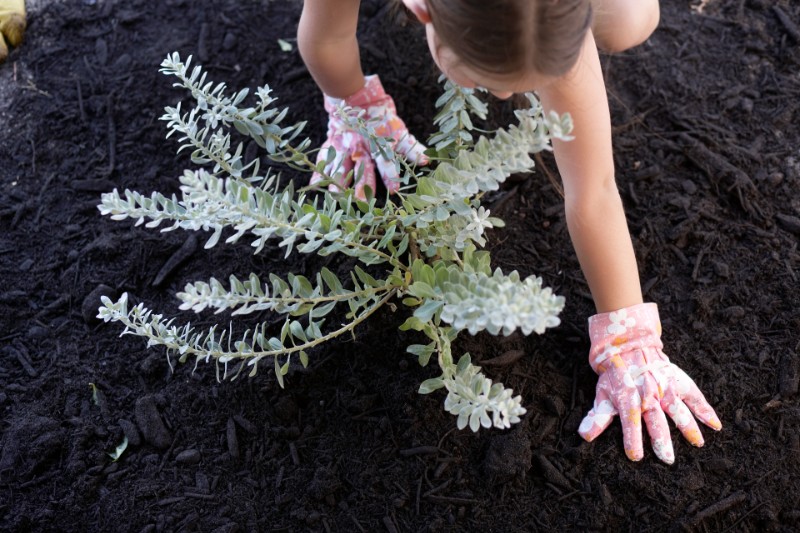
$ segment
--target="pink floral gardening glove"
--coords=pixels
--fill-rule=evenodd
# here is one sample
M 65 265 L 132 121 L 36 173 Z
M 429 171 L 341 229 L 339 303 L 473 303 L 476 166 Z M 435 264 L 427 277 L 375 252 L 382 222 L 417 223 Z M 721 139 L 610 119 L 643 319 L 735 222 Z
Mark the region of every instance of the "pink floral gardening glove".
M 612 312 L 595 315 L 588 320 L 591 341 L 590 364 L 599 376 L 594 405 L 582 422 L 578 431 L 585 440 L 592 441 L 608 427 L 615 415 L 620 415 L 623 430 L 624 448 L 629 459 L 637 461 L 643 458 L 641 421 L 643 415 L 656 457 L 668 464 L 674 463 L 674 452 L 665 413 L 670 416 L 686 439 L 694 446 L 703 447 L 704 440 L 692 413 L 707 426 L 718 431 L 723 425 L 692 379 L 678 367 L 671 363 L 662 351 L 661 326 L 656 303 L 644 303 Z
M 326 175 L 338 177 L 339 184 L 330 184 L 329 191 L 339 191 L 349 186 L 349 179 L 345 180 L 348 173 L 355 168 L 353 175 L 363 177 L 355 184 L 355 194 L 357 198 L 365 200 L 364 186 L 369 186 L 374 192 L 376 189 L 375 170 L 376 166 L 388 191 L 392 193 L 396 192 L 401 184 L 398 169 L 394 162 L 386 159 L 379 153 L 370 153 L 369 141 L 348 126 L 336 113 L 337 106 L 343 105 L 351 107 L 357 112 L 363 109 L 366 113 L 365 119 L 377 119 L 372 124 L 378 136 L 391 139 L 391 146 L 395 152 L 405 156 L 412 163 L 426 165 L 429 159 L 423 153 L 426 148 L 411 135 L 405 124 L 397 115 L 393 99 L 385 92 L 377 75 L 366 76 L 366 84 L 362 89 L 345 99 L 341 99 L 324 96 L 324 106 L 329 115 L 327 139 L 323 144 L 318 155 L 317 162 L 327 160 L 329 147 L 333 147 L 336 153 L 334 159 L 323 168 Z M 315 172 L 312 177 L 311 184 L 321 181 L 324 177 Z

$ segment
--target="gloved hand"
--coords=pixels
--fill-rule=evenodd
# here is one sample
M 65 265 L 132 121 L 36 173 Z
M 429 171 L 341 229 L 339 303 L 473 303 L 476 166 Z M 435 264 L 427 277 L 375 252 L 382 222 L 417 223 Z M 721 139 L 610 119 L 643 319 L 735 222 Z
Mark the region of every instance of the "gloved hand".
M 24 0 L 0 0 L 0 63 L 4 62 L 8 54 L 7 41 L 9 45 L 16 47 L 21 43 L 26 25 L 26 16 Z
M 588 320 L 591 341 L 590 364 L 599 376 L 594 405 L 582 422 L 578 431 L 585 440 L 592 441 L 608 427 L 615 415 L 620 415 L 623 431 L 624 448 L 629 459 L 637 461 L 643 458 L 641 419 L 643 415 L 655 454 L 662 461 L 669 464 L 674 463 L 674 452 L 665 413 L 669 414 L 685 438 L 694 446 L 701 447 L 705 443 L 692 413 L 709 428 L 719 431 L 722 427 L 720 420 L 692 379 L 671 362 L 662 351 L 661 326 L 656 303 L 644 303 L 612 312 L 595 315 Z
M 395 152 L 405 156 L 410 162 L 423 165 L 428 163 L 428 159 L 423 153 L 425 149 L 410 133 L 402 120 L 397 116 L 394 101 L 385 92 L 377 75 L 366 76 L 366 84 L 361 90 L 343 100 L 324 95 L 324 105 L 329 114 L 328 137 L 320 149 L 317 162 L 326 160 L 330 146 L 335 150 L 336 156 L 324 169 L 325 174 L 338 179 L 338 185 L 330 184 L 329 191 L 341 191 L 351 184 L 344 181 L 350 170 L 355 169 L 354 176 L 363 176 L 355 183 L 355 196 L 360 199 L 365 199 L 364 187 L 369 186 L 374 193 L 376 189 L 375 170 L 376 166 L 388 191 L 393 194 L 400 187 L 399 174 L 394 162 L 386 159 L 379 153 L 371 153 L 369 141 L 356 131 L 350 128 L 335 112 L 339 105 L 351 106 L 356 111 L 362 110 L 366 112 L 364 119 L 378 119 L 372 123 L 378 136 L 392 139 L 389 144 Z M 313 173 L 311 185 L 323 179 L 319 173 Z

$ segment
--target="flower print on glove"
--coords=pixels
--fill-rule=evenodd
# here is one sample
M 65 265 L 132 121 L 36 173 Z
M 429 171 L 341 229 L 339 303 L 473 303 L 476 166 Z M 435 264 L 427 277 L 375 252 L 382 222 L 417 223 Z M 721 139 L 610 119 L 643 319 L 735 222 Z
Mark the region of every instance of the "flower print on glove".
M 721 422 L 692 379 L 669 360 L 662 350 L 660 321 L 656 304 L 644 303 L 612 312 L 595 315 L 588 320 L 591 341 L 590 364 L 599 376 L 594 405 L 582 422 L 578 431 L 585 440 L 592 441 L 610 425 L 614 416 L 619 415 L 622 423 L 624 445 L 627 456 L 636 462 L 643 457 L 642 431 L 641 422 L 643 417 L 656 456 L 665 463 L 672 464 L 675 458 L 666 414 L 670 417 L 687 440 L 694 446 L 703 446 L 704 441 L 695 417 L 714 430 L 721 430 Z
M 332 192 L 339 191 L 349 186 L 353 176 L 360 176 L 355 185 L 355 196 L 360 199 L 365 199 L 364 187 L 369 186 L 373 193 L 376 189 L 376 168 L 390 194 L 396 192 L 400 185 L 400 176 L 397 164 L 383 156 L 379 151 L 371 152 L 369 140 L 353 129 L 336 113 L 338 107 L 342 105 L 351 107 L 357 113 L 363 110 L 365 114 L 364 119 L 369 120 L 377 136 L 389 139 L 391 148 L 397 153 L 404 156 L 412 163 L 424 165 L 428 163 L 428 158 L 423 153 L 426 147 L 418 142 L 410 133 L 404 122 L 397 116 L 394 101 L 384 90 L 377 75 L 365 77 L 366 82 L 363 88 L 354 94 L 344 99 L 333 98 L 325 95 L 324 102 L 325 108 L 329 115 L 327 137 L 318 154 L 317 163 L 328 160 L 329 148 L 335 149 L 335 156 L 324 167 L 324 174 L 338 179 L 338 184 L 330 184 L 329 188 Z M 311 184 L 321 181 L 323 176 L 315 172 L 311 179 Z

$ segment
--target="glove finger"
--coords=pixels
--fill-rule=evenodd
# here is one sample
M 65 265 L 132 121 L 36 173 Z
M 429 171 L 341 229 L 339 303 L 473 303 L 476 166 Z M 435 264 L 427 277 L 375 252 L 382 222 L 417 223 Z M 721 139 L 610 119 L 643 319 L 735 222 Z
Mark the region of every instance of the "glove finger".
M 337 159 L 341 159 L 338 161 L 334 160 L 334 162 L 326 168 L 326 173 L 334 179 L 334 183 L 329 184 L 328 190 L 333 193 L 341 193 L 349 187 L 352 177 L 353 161 L 345 155 L 340 158 L 337 152 Z
M 343 172 L 342 166 L 345 160 L 346 152 L 341 149 L 336 149 L 335 145 L 330 138 L 321 145 L 316 161 L 317 166 L 322 162 L 328 161 L 330 150 L 334 150 L 334 154 L 332 159 L 324 165 L 323 169 L 324 175 L 316 171 L 313 172 L 309 183 L 313 185 L 327 178 L 326 176 L 334 177 L 338 173 L 342 175 L 346 175 L 346 170 Z
M 620 417 L 623 431 L 623 442 L 626 454 L 628 458 L 634 461 L 640 461 L 643 457 L 643 445 L 641 421 L 641 399 L 638 391 L 635 389 L 623 389 L 617 392 L 618 395 L 622 396 L 622 400 L 619 404 Z
M 722 430 L 722 424 L 714 410 L 705 398 L 703 394 L 692 379 L 684 372 L 679 368 L 673 365 L 675 373 L 675 379 L 679 396 L 685 403 L 694 415 L 707 426 L 717 431 Z
M 702 447 L 704 444 L 704 440 L 696 421 L 689 409 L 681 399 L 670 389 L 665 395 L 661 403 L 662 408 L 666 414 L 668 414 L 688 442 L 696 447 Z
M 668 422 L 664 413 L 660 406 L 656 406 L 651 409 L 644 411 L 643 415 L 648 432 L 650 436 L 652 447 L 657 457 L 663 462 L 673 465 L 675 458 Z
M 390 193 L 395 193 L 400 188 L 401 182 L 399 173 L 396 162 L 388 160 L 378 153 L 374 155 L 375 164 L 385 186 Z
M 403 134 L 395 137 L 396 142 L 395 147 L 395 151 L 405 156 L 407 160 L 420 165 L 426 165 L 429 163 L 429 159 L 424 153 L 426 147 L 422 144 L 406 129 Z
M 354 175 L 355 183 L 355 198 L 365 201 L 366 199 L 365 187 L 369 187 L 373 192 L 374 195 L 376 188 L 375 165 L 368 151 L 360 150 L 353 153 L 353 158 L 355 166 L 355 171 Z
M 612 402 L 605 386 L 601 382 L 597 388 L 593 407 L 587 414 L 582 421 L 579 427 L 578 432 L 587 442 L 591 442 L 607 428 L 618 413 Z
M 409 131 L 403 120 L 396 116 L 392 116 L 375 129 L 376 134 L 383 137 L 389 137 L 394 140 L 393 149 L 396 153 L 403 155 L 408 160 L 415 164 L 425 165 L 429 163 L 429 159 L 424 153 L 426 147 L 418 141 Z

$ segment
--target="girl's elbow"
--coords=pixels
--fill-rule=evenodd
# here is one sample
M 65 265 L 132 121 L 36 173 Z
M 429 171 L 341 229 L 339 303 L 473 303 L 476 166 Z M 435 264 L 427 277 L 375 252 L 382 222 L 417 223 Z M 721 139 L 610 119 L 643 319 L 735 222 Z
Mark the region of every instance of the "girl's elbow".
M 620 14 L 613 31 L 604 32 L 602 42 L 598 43 L 603 50 L 610 53 L 621 52 L 642 44 L 654 33 L 660 22 L 660 9 L 658 0 L 644 0 Z

